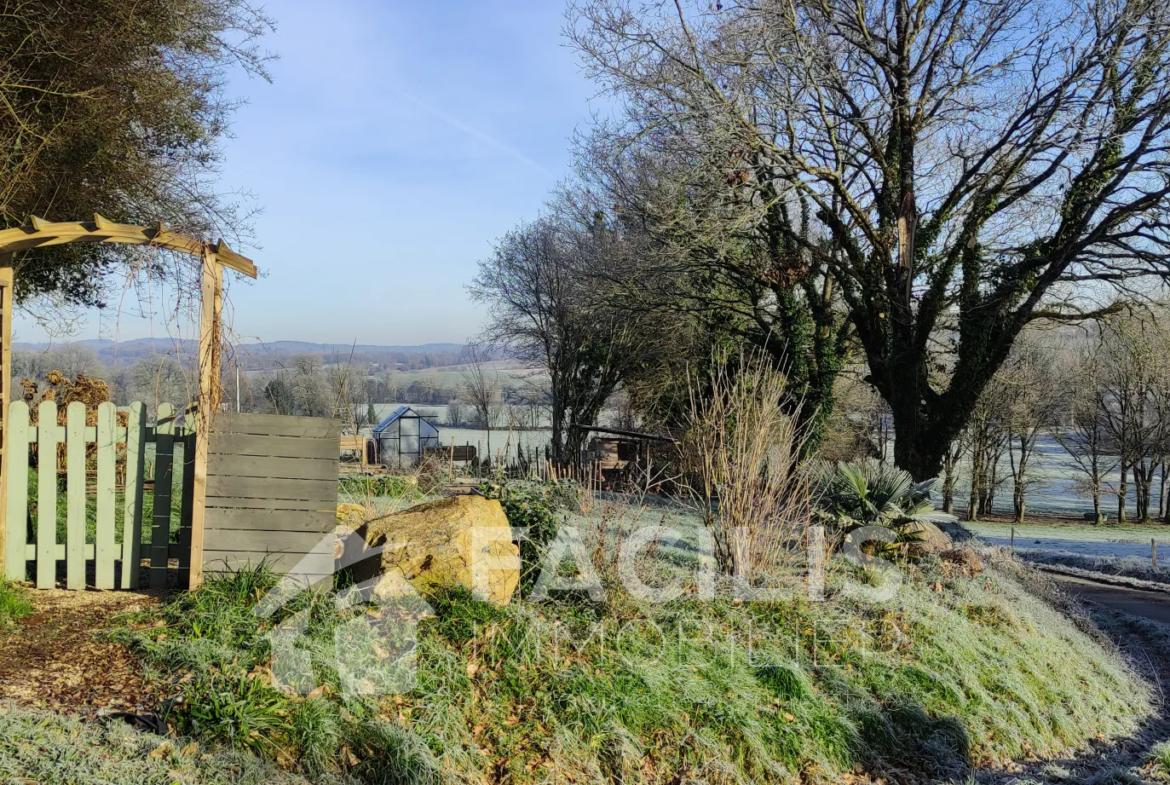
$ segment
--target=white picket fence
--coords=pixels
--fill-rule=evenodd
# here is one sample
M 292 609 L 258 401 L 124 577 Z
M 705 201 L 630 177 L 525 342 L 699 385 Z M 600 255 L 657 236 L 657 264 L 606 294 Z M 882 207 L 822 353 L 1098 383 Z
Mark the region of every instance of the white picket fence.
M 21 400 L 10 404 L 7 421 L 9 458 L 7 462 L 4 577 L 24 581 L 31 562 L 35 563 L 35 581 L 38 588 L 54 588 L 59 561 L 65 561 L 66 589 L 85 589 L 88 562 L 93 562 L 94 588 L 115 589 L 116 563 L 121 562 L 120 588 L 138 588 L 146 476 L 146 445 L 155 443 L 153 509 L 147 553 L 151 588 L 165 588 L 169 558 L 178 557 L 180 573 L 189 571 L 191 504 L 193 481 L 193 429 L 176 428 L 175 406 L 166 403 L 158 405 L 155 427 L 148 427 L 146 408 L 142 402 L 130 404 L 126 426 L 119 426 L 116 405 L 108 402 L 97 406 L 96 426 L 86 425 L 86 405 L 75 401 L 66 407 L 66 425 L 59 425 L 57 403 L 47 400 L 37 406 L 37 425 L 31 424 L 29 406 Z M 178 546 L 170 542 L 175 446 L 185 443 L 182 482 L 181 526 Z M 65 444 L 66 492 L 66 541 L 58 543 L 58 444 Z M 87 536 L 88 446 L 94 445 L 96 514 L 93 541 Z M 38 475 L 35 510 L 31 509 L 28 488 L 31 449 L 35 444 Z M 117 541 L 117 476 L 123 476 L 123 536 Z

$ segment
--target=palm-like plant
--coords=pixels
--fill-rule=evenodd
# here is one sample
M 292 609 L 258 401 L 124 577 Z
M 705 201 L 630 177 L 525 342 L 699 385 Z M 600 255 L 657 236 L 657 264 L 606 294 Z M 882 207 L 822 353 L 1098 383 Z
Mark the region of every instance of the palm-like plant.
M 825 464 L 814 470 L 813 483 L 817 507 L 821 518 L 826 518 L 842 534 L 864 526 L 882 526 L 894 530 L 903 542 L 916 540 L 916 535 L 909 529 L 912 523 L 937 520 L 941 517 L 934 509 L 930 496 L 938 482 L 937 478 L 915 483 L 908 472 L 874 459 L 860 463 Z

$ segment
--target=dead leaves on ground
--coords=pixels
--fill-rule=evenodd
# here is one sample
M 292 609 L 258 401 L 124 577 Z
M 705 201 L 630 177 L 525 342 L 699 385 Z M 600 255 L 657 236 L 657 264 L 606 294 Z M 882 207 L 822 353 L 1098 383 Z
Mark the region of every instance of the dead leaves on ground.
M 0 700 L 9 700 L 23 707 L 45 709 L 72 715 L 91 716 L 101 709 L 130 711 L 144 708 L 150 694 L 136 659 L 122 645 L 95 639 L 95 634 L 109 627 L 112 616 L 156 599 L 128 592 L 74 592 L 52 590 L 28 592 L 27 597 L 34 606 L 34 614 L 0 632 Z

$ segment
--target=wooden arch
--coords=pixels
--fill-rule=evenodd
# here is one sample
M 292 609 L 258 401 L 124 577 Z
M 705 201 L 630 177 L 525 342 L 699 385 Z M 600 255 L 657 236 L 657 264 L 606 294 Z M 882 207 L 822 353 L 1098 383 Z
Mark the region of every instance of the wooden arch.
M 174 232 L 161 223 L 152 228 L 116 223 L 96 214 L 91 222 L 50 222 L 34 216 L 26 226 L 0 231 L 0 431 L 0 565 L 3 561 L 9 449 L 7 421 L 10 398 L 12 294 L 14 281 L 12 259 L 16 252 L 73 243 L 108 243 L 142 245 L 173 250 L 199 257 L 202 267 L 200 334 L 198 362 L 199 378 L 191 532 L 190 589 L 202 582 L 205 507 L 211 419 L 219 404 L 220 351 L 223 268 L 228 267 L 254 280 L 258 272 L 251 260 L 231 250 L 222 240 L 213 244 Z

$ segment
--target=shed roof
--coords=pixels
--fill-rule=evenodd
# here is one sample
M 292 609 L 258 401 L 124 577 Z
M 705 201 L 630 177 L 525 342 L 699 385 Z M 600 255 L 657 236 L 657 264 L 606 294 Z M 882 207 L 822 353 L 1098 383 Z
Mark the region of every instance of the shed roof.
M 391 413 L 373 429 L 373 436 L 376 437 L 383 431 L 395 422 L 408 414 L 424 421 L 437 431 L 437 427 L 426 418 L 416 412 L 409 406 L 400 406 Z
M 668 442 L 673 443 L 678 441 L 673 437 L 621 429 L 617 429 L 595 426 L 572 426 L 577 430 L 584 432 L 591 432 L 609 435 L 622 438 L 639 440 Z

